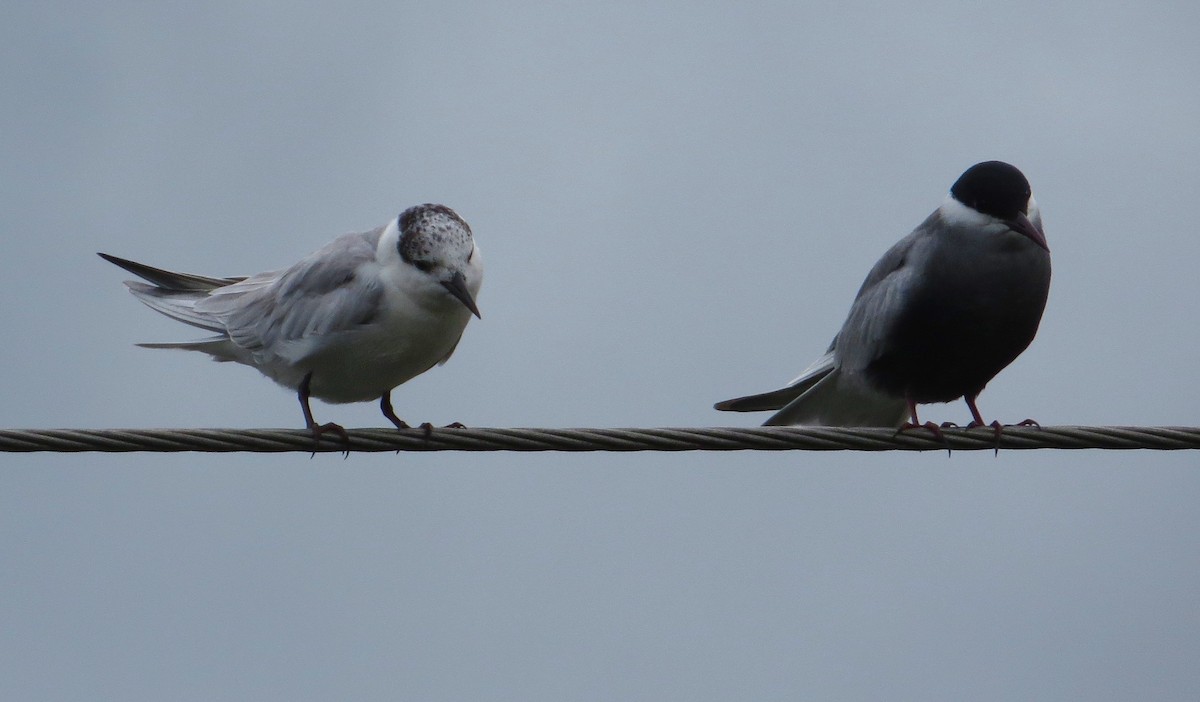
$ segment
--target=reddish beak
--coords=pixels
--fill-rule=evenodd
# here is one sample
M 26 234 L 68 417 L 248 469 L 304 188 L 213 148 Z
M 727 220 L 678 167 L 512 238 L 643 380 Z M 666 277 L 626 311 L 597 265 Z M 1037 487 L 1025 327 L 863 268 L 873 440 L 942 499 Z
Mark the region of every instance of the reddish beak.
M 1027 237 L 1040 247 L 1049 252 L 1049 250 L 1044 233 L 1040 227 L 1034 225 L 1025 214 L 1018 214 L 1016 217 L 1006 222 L 1011 229 Z

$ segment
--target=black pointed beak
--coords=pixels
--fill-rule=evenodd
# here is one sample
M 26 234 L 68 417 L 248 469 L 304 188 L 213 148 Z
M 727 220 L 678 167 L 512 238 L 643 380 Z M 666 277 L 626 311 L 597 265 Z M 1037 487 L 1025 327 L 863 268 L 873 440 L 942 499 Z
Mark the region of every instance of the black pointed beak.
M 460 272 L 455 272 L 450 281 L 443 281 L 442 285 L 478 318 L 481 318 L 480 313 L 472 296 L 466 285 L 466 281 L 464 275 Z
M 1011 229 L 1027 237 L 1040 247 L 1049 252 L 1048 245 L 1043 231 L 1037 226 L 1023 213 L 1018 213 L 1016 217 L 1006 222 Z

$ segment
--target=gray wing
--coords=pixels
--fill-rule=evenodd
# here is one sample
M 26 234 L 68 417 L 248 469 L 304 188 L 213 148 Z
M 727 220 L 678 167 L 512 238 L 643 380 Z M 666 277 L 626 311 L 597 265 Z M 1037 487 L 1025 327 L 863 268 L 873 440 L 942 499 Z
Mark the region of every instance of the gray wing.
M 382 232 L 381 228 L 371 232 L 343 235 L 286 270 L 261 274 L 213 291 L 208 298 L 196 304 L 197 310 L 222 320 L 231 341 L 253 353 L 299 358 L 308 352 L 313 338 L 351 329 L 369 323 L 377 314 L 383 291 L 375 259 L 377 243 Z
M 891 247 L 872 268 L 857 294 L 847 318 L 833 345 L 838 367 L 851 371 L 860 371 L 881 354 L 885 347 L 893 326 L 911 297 L 911 290 L 919 281 L 920 268 L 927 263 L 931 248 L 935 242 L 927 221 Z

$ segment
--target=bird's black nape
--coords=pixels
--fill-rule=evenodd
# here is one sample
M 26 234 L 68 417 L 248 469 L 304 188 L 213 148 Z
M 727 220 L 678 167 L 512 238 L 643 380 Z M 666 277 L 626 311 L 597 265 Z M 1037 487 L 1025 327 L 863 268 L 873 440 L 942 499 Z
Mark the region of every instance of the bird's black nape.
M 1030 184 L 1018 168 L 1000 161 L 987 161 L 975 165 L 964 172 L 951 188 L 951 195 L 959 202 L 981 213 L 1009 220 L 1020 213 L 1025 215 L 1031 193 Z

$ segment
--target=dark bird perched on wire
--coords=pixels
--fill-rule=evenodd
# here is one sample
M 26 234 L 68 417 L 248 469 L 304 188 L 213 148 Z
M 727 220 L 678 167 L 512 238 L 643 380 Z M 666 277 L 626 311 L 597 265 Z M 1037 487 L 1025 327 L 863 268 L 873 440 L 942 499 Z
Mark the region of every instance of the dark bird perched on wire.
M 826 352 L 786 387 L 770 392 L 716 403 L 716 410 L 743 411 L 778 410 L 765 425 L 796 425 L 918 427 L 917 404 L 942 403 L 964 398 L 972 416 L 971 427 L 985 424 L 975 401 L 989 381 L 1026 349 L 1036 334 L 1047 298 L 1051 275 L 1050 256 L 1039 211 L 1026 178 L 1016 167 L 997 160 L 972 165 L 953 185 L 945 201 L 911 233 L 888 250 L 867 275 L 838 334 Z

